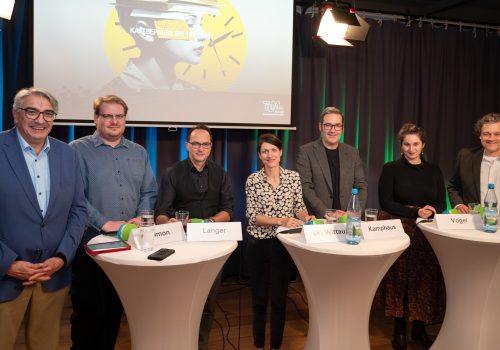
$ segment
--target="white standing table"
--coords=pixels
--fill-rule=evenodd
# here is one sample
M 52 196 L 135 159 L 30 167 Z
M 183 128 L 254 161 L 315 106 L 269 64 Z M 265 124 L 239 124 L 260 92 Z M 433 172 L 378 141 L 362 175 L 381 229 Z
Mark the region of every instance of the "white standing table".
M 351 349 L 359 350 L 370 349 L 369 338 L 369 317 L 374 295 L 382 279 L 390 267 L 399 256 L 410 244 L 409 237 L 403 234 L 398 238 L 383 240 L 362 240 L 359 245 L 353 246 L 343 242 L 306 244 L 304 235 L 299 234 L 279 234 L 278 237 L 290 254 L 299 269 L 307 294 L 309 310 L 309 328 L 304 350 L 342 350 Z
M 147 260 L 149 254 L 133 248 L 129 251 L 102 254 L 94 256 L 95 260 L 108 276 L 116 289 L 126 312 L 131 334 L 132 349 L 143 350 L 163 350 L 168 349 L 197 350 L 199 328 L 203 308 L 210 289 L 217 275 L 230 255 L 237 247 L 236 241 L 213 242 L 192 242 L 180 241 L 154 247 L 154 251 L 163 247 L 175 249 L 175 253 L 162 261 Z
M 447 302 L 445 317 L 440 332 L 431 349 L 436 350 L 500 350 L 500 230 L 495 234 L 490 234 L 477 230 L 439 230 L 434 223 L 422 223 L 418 225 L 425 235 L 435 252 L 441 266 L 446 287 Z

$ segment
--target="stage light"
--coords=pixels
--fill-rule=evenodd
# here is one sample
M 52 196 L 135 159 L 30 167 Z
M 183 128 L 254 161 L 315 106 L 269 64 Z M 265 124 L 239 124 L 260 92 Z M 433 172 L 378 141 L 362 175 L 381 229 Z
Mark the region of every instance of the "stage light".
M 318 30 L 317 35 L 330 45 L 352 46 L 352 44 L 348 42 L 344 39 L 348 28 L 348 24 L 336 22 L 332 12 L 331 8 L 327 7 L 324 11 Z
M 15 0 L 3 0 L 1 1 L 0 2 L 0 17 L 5 19 L 10 20 L 12 15 Z
M 365 41 L 369 28 L 369 24 L 361 17 L 356 14 L 354 9 L 349 7 L 345 8 L 341 8 L 326 4 L 328 5 L 324 6 L 324 11 L 318 28 L 317 35 L 319 37 L 330 45 L 353 46 L 348 40 Z

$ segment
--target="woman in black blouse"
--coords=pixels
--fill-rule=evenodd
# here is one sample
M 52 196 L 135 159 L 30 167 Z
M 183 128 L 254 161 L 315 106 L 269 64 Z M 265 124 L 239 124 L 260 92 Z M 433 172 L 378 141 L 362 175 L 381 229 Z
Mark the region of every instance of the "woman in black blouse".
M 379 197 L 383 219 L 400 218 L 406 233 L 410 236 L 411 245 L 393 265 L 384 279 L 381 289 L 384 298 L 385 314 L 394 317 L 394 336 L 392 341 L 393 349 L 407 349 L 406 321 L 413 321 L 412 330 L 412 339 L 428 349 L 432 344 L 425 330 L 425 324 L 441 322 L 444 316 L 445 302 L 445 293 L 442 273 L 435 254 L 425 237 L 416 225 L 416 218 L 430 218 L 446 209 L 446 197 L 444 180 L 440 168 L 422 158 L 426 140 L 425 131 L 413 124 L 404 124 L 397 135 L 401 146 L 401 159 L 385 164 L 379 180 Z
M 274 134 L 264 134 L 259 137 L 257 151 L 264 168 L 248 176 L 246 184 L 246 196 L 249 239 L 247 245 L 247 259 L 250 275 L 250 283 L 252 292 L 253 328 L 254 345 L 258 349 L 264 349 L 267 304 L 269 298 L 271 303 L 271 349 L 279 349 L 282 342 L 285 319 L 286 299 L 292 263 L 288 253 L 276 236 L 276 229 L 280 226 L 293 228 L 298 227 L 307 221 L 313 219 L 307 212 L 303 199 L 300 178 L 297 172 L 284 169 L 280 166 L 282 151 L 282 143 Z

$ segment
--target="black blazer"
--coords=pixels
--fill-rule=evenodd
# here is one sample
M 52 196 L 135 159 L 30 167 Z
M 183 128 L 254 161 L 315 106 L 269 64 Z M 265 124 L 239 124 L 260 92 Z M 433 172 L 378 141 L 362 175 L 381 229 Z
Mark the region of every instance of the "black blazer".
M 330 170 L 324 146 L 321 139 L 311 142 L 300 147 L 298 154 L 296 167 L 300 175 L 303 192 L 304 201 L 310 214 L 314 214 L 317 217 L 323 217 L 326 209 L 331 208 L 333 199 L 332 194 L 332 183 Z M 346 210 L 351 194 L 352 188 L 358 188 L 360 203 L 363 211 L 366 205 L 368 186 L 364 170 L 364 166 L 358 151 L 355 147 L 343 143 L 339 143 L 340 181 L 339 183 L 341 208 L 336 209 Z
M 459 204 L 476 203 L 480 203 L 480 172 L 484 149 L 481 146 L 476 148 L 468 148 L 460 150 L 456 160 L 454 173 L 449 182 L 448 188 L 448 192 L 451 204 L 454 207 Z

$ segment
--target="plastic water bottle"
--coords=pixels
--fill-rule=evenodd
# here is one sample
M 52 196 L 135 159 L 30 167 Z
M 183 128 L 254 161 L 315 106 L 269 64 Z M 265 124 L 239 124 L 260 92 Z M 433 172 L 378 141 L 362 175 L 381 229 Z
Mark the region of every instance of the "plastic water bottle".
M 497 206 L 498 201 L 497 200 L 494 188 L 494 184 L 490 183 L 484 200 L 484 232 L 491 233 L 495 233 L 497 230 L 498 211 Z
M 358 189 L 352 188 L 352 195 L 347 208 L 346 213 L 347 211 L 346 236 L 346 240 L 348 244 L 355 245 L 359 244 L 361 236 L 361 208 L 358 196 Z

